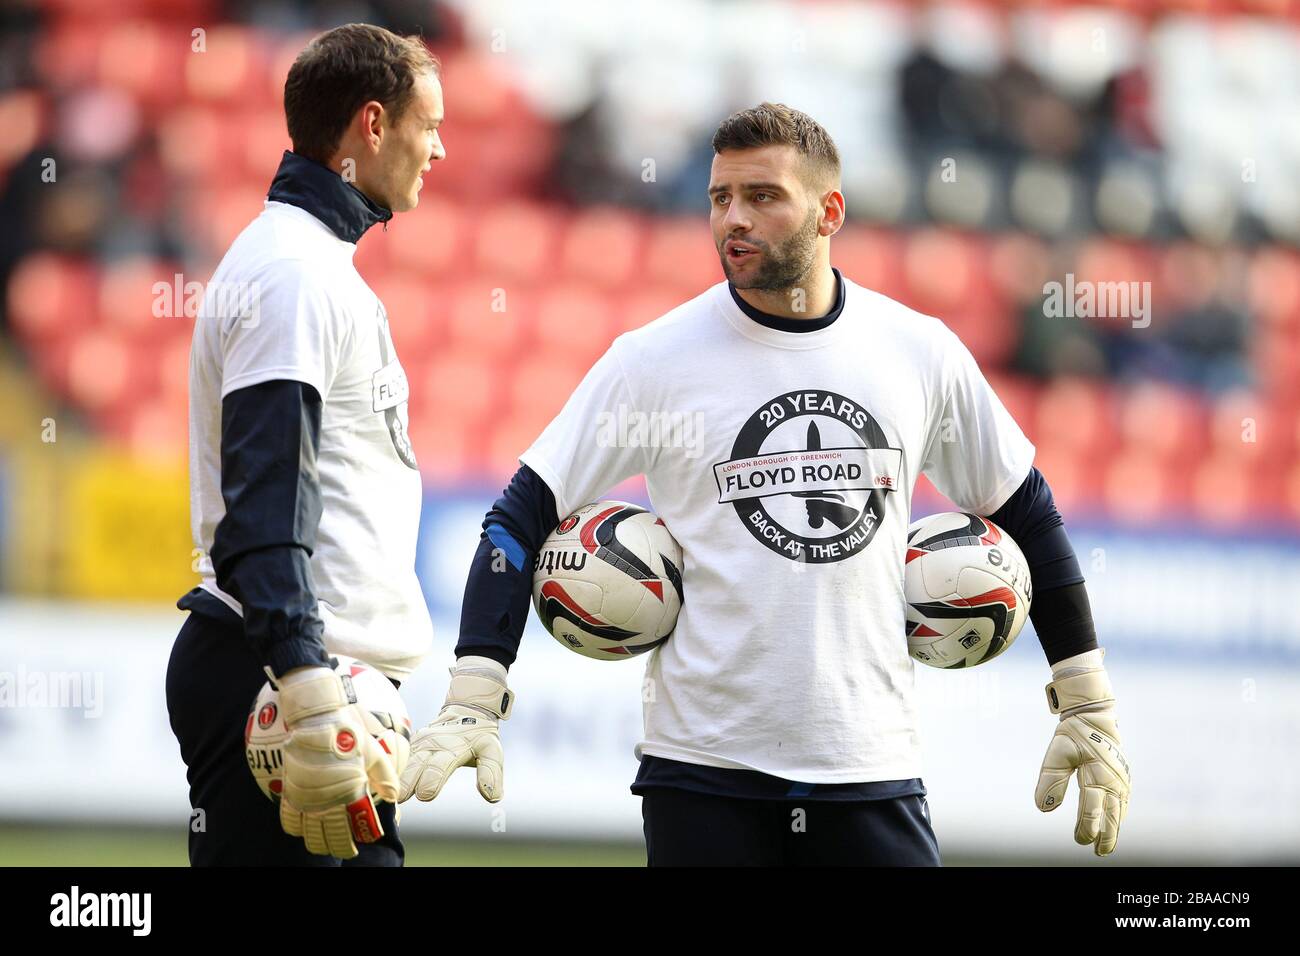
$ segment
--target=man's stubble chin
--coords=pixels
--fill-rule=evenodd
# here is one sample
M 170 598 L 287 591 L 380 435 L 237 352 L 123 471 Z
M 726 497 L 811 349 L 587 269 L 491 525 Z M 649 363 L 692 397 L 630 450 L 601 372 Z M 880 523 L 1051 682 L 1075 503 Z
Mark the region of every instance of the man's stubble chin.
M 737 282 L 724 254 L 720 252 L 724 273 L 730 283 L 738 289 L 772 292 L 782 292 L 801 287 L 812 269 L 816 259 L 816 241 L 818 236 L 817 211 L 813 210 L 796 233 L 784 241 L 774 253 L 766 243 L 760 246 L 763 258 L 762 264 L 752 277 Z

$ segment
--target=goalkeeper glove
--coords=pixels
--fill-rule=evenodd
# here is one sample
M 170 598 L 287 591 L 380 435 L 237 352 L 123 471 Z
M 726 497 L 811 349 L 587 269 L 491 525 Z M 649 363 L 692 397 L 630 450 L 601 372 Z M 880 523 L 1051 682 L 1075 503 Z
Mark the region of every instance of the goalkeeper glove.
M 285 723 L 290 735 L 284 746 L 283 790 L 280 801 L 281 825 L 287 834 L 303 838 L 309 852 L 346 859 L 357 856 L 356 842 L 376 842 L 384 833 L 375 809 L 372 792 L 382 800 L 396 802 L 399 781 L 391 759 L 367 731 L 363 714 L 346 692 L 341 677 L 328 667 L 303 667 L 276 680 Z
M 400 800 L 405 801 L 413 795 L 426 802 L 436 798 L 452 772 L 461 766 L 475 766 L 477 770 L 477 788 L 486 801 L 496 803 L 503 798 L 503 751 L 498 732 L 498 721 L 508 718 L 513 708 L 513 695 L 506 686 L 506 668 L 494 660 L 467 655 L 450 671 L 452 678 L 442 710 L 434 721 L 415 735 L 411 742 L 410 759 L 401 778 Z
M 1042 812 L 1050 812 L 1062 803 L 1071 775 L 1078 771 L 1080 794 L 1075 840 L 1080 845 L 1094 844 L 1096 856 L 1108 855 L 1115 849 L 1120 824 L 1126 815 L 1130 793 L 1130 769 L 1122 752 L 1111 684 L 1102 663 L 1105 650 L 1097 649 L 1062 661 L 1053 666 L 1053 679 L 1046 688 L 1050 712 L 1062 715 L 1045 757 L 1035 793 L 1035 803 Z

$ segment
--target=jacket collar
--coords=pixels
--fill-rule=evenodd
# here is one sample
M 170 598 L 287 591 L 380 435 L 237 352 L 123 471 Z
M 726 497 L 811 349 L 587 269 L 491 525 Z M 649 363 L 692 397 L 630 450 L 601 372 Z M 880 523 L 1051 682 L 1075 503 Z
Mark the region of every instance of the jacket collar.
M 294 205 L 310 213 L 326 225 L 340 239 L 355 244 L 371 225 L 392 219 L 392 211 L 374 202 L 332 170 L 312 160 L 286 150 L 268 193 L 268 200 Z

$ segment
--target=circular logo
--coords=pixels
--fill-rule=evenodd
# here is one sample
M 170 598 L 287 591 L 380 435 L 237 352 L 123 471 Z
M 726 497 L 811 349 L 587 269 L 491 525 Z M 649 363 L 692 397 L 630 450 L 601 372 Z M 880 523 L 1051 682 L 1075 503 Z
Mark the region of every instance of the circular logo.
M 342 753 L 349 753 L 356 747 L 356 739 L 354 735 L 351 731 L 345 729 L 339 731 L 336 737 L 336 743 L 338 750 Z
M 839 562 L 868 547 L 884 518 L 887 495 L 901 486 L 901 449 L 890 447 L 880 425 L 863 406 L 838 393 L 817 389 L 803 389 L 780 394 L 755 411 L 743 425 L 733 445 L 730 460 L 713 465 L 722 503 L 730 503 L 747 529 L 762 545 L 792 561 L 816 564 Z
M 275 704 L 267 702 L 260 708 L 257 719 L 259 728 L 264 729 L 268 728 L 275 722 L 277 714 L 277 708 Z
M 571 515 L 563 520 L 556 530 L 556 534 L 564 534 L 571 530 L 578 524 L 580 519 L 577 515 Z

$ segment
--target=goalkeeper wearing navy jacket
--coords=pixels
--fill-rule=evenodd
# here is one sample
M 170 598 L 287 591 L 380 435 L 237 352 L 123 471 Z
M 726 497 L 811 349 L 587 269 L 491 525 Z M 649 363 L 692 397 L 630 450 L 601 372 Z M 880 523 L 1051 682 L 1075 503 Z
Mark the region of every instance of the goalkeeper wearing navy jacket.
M 641 795 L 649 864 L 938 864 L 939 856 L 920 775 L 911 661 L 904 640 L 903 559 L 913 486 L 922 472 L 962 509 L 991 517 L 1016 539 L 1029 562 L 1035 596 L 1031 614 L 1052 672 L 1047 705 L 1059 717 L 1034 796 L 1042 811 L 1059 807 L 1071 774 L 1078 772 L 1081 796 L 1074 837 L 1103 856 L 1113 850 L 1130 791 L 1110 692 L 1079 566 L 1030 444 L 987 384 L 970 353 L 944 325 L 857 285 L 830 265 L 830 240 L 845 220 L 836 148 L 815 120 L 781 105 L 764 104 L 729 117 L 715 134 L 710 194 L 712 231 L 727 279 L 654 322 L 618 337 L 521 460 L 521 467 L 488 515 L 466 587 L 456 665 L 442 715 L 414 738 L 401 796 L 433 800 L 454 768 L 475 764 L 481 795 L 493 802 L 504 794 L 499 722 L 514 705 L 505 683 L 529 610 L 533 557 L 560 519 L 635 474 L 645 474 L 652 506 L 682 546 L 684 605 L 672 638 L 648 654 L 647 677 L 657 691 L 644 705 L 645 730 L 633 792 Z M 704 428 L 692 448 L 609 442 L 600 422 L 663 412 L 697 415 Z M 815 427 L 818 451 L 860 467 L 825 470 L 833 477 L 784 481 L 771 456 L 807 448 Z M 836 502 L 836 522 L 824 521 L 808 507 L 813 496 Z M 804 810 L 803 827 L 791 827 L 793 808 Z
M 216 270 L 196 322 L 190 362 L 191 518 L 196 546 L 204 555 L 201 584 L 177 603 L 190 613 L 175 642 L 167 672 L 167 710 L 188 771 L 192 807 L 203 812 L 203 827 L 190 827 L 190 860 L 193 865 L 401 865 L 404 855 L 395 822 L 396 770 L 364 728 L 362 716 L 329 664 L 331 652 L 362 658 L 397 683 L 417 665 L 432 643 L 431 623 L 413 565 L 423 486 L 407 433 L 407 381 L 394 349 L 384 308 L 352 266 L 357 243 L 369 228 L 417 205 L 422 174 L 445 155 L 437 131 L 444 115 L 437 62 L 419 40 L 354 23 L 317 36 L 299 55 L 285 82 L 285 112 L 294 150 L 284 154 L 262 212 L 236 239 Z M 287 729 L 280 808 L 263 797 L 248 770 L 241 736 L 250 704 L 266 679 L 263 667 L 275 676 Z

